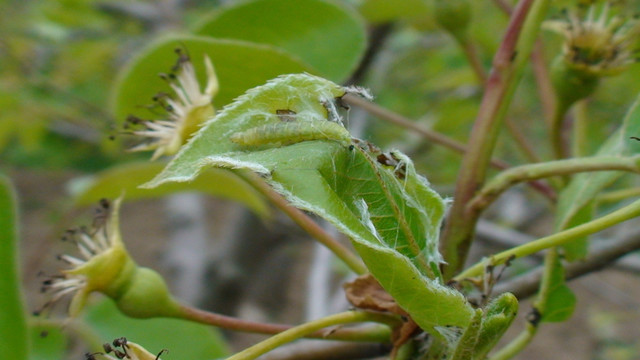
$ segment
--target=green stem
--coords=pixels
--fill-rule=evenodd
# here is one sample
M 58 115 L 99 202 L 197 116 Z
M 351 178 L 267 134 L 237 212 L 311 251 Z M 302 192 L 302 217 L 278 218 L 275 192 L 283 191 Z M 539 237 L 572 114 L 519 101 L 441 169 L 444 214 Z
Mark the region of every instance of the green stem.
M 495 355 L 491 360 L 504 360 L 509 359 L 521 352 L 532 340 L 538 329 L 540 324 L 540 316 L 545 313 L 548 300 L 554 285 L 554 273 L 558 260 L 558 252 L 556 246 L 549 249 L 545 255 L 544 264 L 544 272 L 540 284 L 540 288 L 538 298 L 534 304 L 534 308 L 536 313 L 536 319 L 528 323 L 526 328 L 520 335 L 504 348 Z
M 329 316 L 300 325 L 273 336 L 234 355 L 226 360 L 251 360 L 276 348 L 290 342 L 316 332 L 322 329 L 332 326 L 352 323 L 369 322 L 377 322 L 388 323 L 388 317 L 381 314 L 361 311 L 348 311 Z M 332 334 L 330 330 L 326 334 Z
M 530 343 L 537 331 L 537 326 L 528 323 L 526 329 L 521 332 L 519 336 L 514 339 L 504 347 L 492 356 L 489 357 L 489 360 L 507 360 L 512 358 L 520 352 Z
M 236 173 L 251 185 L 294 221 L 298 225 L 318 241 L 330 250 L 348 266 L 351 270 L 360 275 L 367 273 L 368 270 L 359 257 L 338 241 L 302 211 L 290 205 L 288 201 L 274 190 L 261 178 L 253 173 L 241 172 Z
M 540 288 L 537 301 L 535 301 L 534 306 L 543 317 L 546 312 L 547 304 L 552 289 L 551 287 L 556 285 L 554 282 L 554 272 L 559 260 L 558 251 L 556 247 L 552 247 L 546 252 L 544 260 L 544 269 L 540 284 Z
M 445 280 L 451 278 L 463 265 L 470 247 L 477 219 L 466 212 L 466 206 L 484 182 L 486 174 L 503 120 L 532 49 L 541 23 L 547 12 L 550 0 L 522 0 L 514 11 L 500 48 L 494 57 L 492 71 L 487 81 L 484 95 L 471 135 L 469 143 L 457 181 L 454 200 L 441 242 L 441 249 L 447 266 L 444 271 Z
M 587 101 L 583 100 L 575 104 L 573 112 L 574 117 L 572 142 L 572 157 L 579 157 L 586 156 L 588 149 L 588 135 L 587 131 L 588 127 L 587 125 L 589 121 L 587 107 Z
M 614 203 L 633 197 L 640 196 L 640 187 L 629 188 L 620 190 L 612 191 L 604 193 L 596 197 L 596 201 L 600 204 L 605 203 Z
M 554 110 L 551 122 L 550 134 L 550 138 L 552 145 L 555 160 L 556 159 L 562 159 L 567 157 L 567 152 L 566 143 L 563 134 L 564 120 L 569 107 L 564 105 L 562 101 L 557 101 Z
M 416 345 L 414 341 L 413 340 L 409 340 L 398 348 L 393 357 L 392 360 L 408 360 L 412 359 L 415 353 L 416 349 Z
M 623 157 L 604 156 L 600 157 L 575 158 L 535 164 L 523 165 L 506 170 L 502 172 L 484 186 L 472 200 L 468 204 L 468 211 L 475 213 L 481 212 L 489 205 L 501 194 L 510 187 L 518 183 L 554 176 L 573 174 L 583 172 L 617 170 L 635 172 L 640 172 L 639 157 Z
M 180 318 L 183 319 L 226 329 L 252 333 L 256 333 L 274 335 L 296 328 L 290 325 L 265 323 L 244 320 L 191 307 L 182 304 Z M 368 342 L 388 342 L 390 335 L 389 326 L 395 326 L 400 324 L 399 320 L 394 316 L 385 314 L 377 314 L 376 321 L 387 324 L 388 326 L 379 325 L 360 328 L 351 328 L 339 329 L 329 334 L 319 333 L 308 333 L 309 337 L 333 340 Z
M 465 37 L 455 37 L 467 60 L 474 72 L 480 85 L 484 85 L 487 79 L 487 75 L 485 70 L 480 59 L 476 48 L 466 35 Z
M 503 263 L 510 259 L 523 257 L 551 247 L 562 245 L 575 239 L 589 235 L 605 229 L 635 217 L 640 216 L 640 199 L 607 215 L 601 217 L 597 219 L 563 231 L 499 253 L 491 257 L 491 264 L 495 266 Z M 453 278 L 458 281 L 468 278 L 482 275 L 486 265 L 486 261 L 481 261 L 470 267 L 458 275 Z
M 543 161 L 536 153 L 533 147 L 528 141 L 526 137 L 519 129 L 512 119 L 506 119 L 506 125 L 507 129 L 515 141 L 515 145 L 520 149 L 525 156 L 528 161 L 537 163 Z

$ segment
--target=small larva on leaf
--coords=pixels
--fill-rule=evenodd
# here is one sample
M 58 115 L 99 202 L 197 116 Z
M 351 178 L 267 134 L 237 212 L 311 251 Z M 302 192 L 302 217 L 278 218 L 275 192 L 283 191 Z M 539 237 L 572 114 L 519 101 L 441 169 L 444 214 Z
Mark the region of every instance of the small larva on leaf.
M 329 121 L 303 121 L 299 122 L 286 122 L 264 125 L 255 127 L 242 132 L 235 133 L 229 139 L 236 144 L 247 146 L 270 145 L 286 145 L 293 144 L 305 141 L 318 140 L 330 140 L 339 142 L 347 146 L 351 143 L 350 133 L 340 124 Z

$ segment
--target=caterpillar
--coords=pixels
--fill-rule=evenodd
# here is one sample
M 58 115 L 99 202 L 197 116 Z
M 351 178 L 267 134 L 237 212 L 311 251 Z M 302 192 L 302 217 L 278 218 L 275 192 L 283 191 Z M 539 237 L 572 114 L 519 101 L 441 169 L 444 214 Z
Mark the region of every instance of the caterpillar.
M 318 140 L 330 140 L 339 142 L 347 146 L 351 143 L 351 138 L 349 133 L 342 125 L 335 122 L 325 121 L 300 121 L 298 122 L 286 122 L 263 125 L 259 126 L 231 135 L 230 140 L 235 143 L 243 146 L 274 145 L 289 145 L 305 141 Z

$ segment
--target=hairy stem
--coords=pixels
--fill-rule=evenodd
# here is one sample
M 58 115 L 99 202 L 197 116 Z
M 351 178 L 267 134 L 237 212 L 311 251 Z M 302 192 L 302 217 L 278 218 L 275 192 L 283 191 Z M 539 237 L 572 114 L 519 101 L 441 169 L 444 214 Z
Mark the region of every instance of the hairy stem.
M 280 346 L 300 338 L 307 336 L 327 327 L 351 323 L 370 322 L 388 322 L 388 317 L 381 317 L 382 314 L 359 311 L 348 311 L 329 316 L 300 325 L 287 330 L 271 337 L 236 354 L 226 360 L 251 360 Z M 326 335 L 332 334 L 329 330 Z
M 444 270 L 445 279 L 451 278 L 463 265 L 470 247 L 477 218 L 466 213 L 466 205 L 484 182 L 487 170 L 503 120 L 532 49 L 541 23 L 547 11 L 549 0 L 521 0 L 514 12 L 501 45 L 494 58 L 492 70 L 486 85 L 484 96 L 474 125 L 469 143 L 457 181 L 453 204 L 446 224 L 441 243 L 441 250 L 447 265 Z
M 468 211 L 472 213 L 479 213 L 494 201 L 501 194 L 510 187 L 518 183 L 526 181 L 554 176 L 568 175 L 582 172 L 603 171 L 617 170 L 635 172 L 640 172 L 640 168 L 639 164 L 640 158 L 636 157 L 622 157 L 604 156 L 602 157 L 596 157 L 578 158 L 518 166 L 504 171 L 488 182 L 468 204 Z
M 587 236 L 638 216 L 640 216 L 640 199 L 624 207 L 597 219 L 534 241 L 502 252 L 492 256 L 490 260 L 492 265 L 497 265 L 502 264 L 510 259 L 518 258 L 530 255 L 542 250 L 556 246 L 562 245 L 575 239 Z M 470 267 L 455 277 L 454 280 L 459 281 L 466 278 L 478 276 L 483 273 L 486 262 L 482 261 Z
M 248 182 L 271 202 L 288 216 L 298 225 L 318 241 L 329 249 L 348 266 L 351 270 L 360 275 L 369 271 L 359 257 L 345 246 L 339 242 L 317 223 L 300 210 L 290 205 L 286 199 L 275 191 L 258 176 L 252 173 L 238 172 L 238 175 Z

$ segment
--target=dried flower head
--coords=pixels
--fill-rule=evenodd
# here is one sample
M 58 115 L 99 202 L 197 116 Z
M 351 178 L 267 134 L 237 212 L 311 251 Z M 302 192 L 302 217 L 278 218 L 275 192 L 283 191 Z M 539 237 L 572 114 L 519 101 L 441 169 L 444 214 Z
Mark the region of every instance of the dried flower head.
M 129 317 L 144 318 L 163 316 L 170 317 L 178 315 L 179 304 L 172 298 L 162 277 L 151 269 L 137 266 L 126 250 L 119 229 L 119 211 L 121 199 L 116 199 L 113 204 L 105 200 L 101 200 L 101 206 L 91 228 L 82 227 L 78 229 L 69 230 L 63 240 L 75 242 L 81 256 L 61 255 L 57 258 L 71 267 L 61 271 L 60 275 L 51 276 L 43 282 L 42 292 L 52 292 L 51 297 L 37 314 L 49 309 L 66 295 L 73 295 L 68 311 L 70 316 L 76 316 L 84 307 L 88 296 L 94 292 L 99 292 L 113 299 L 120 310 Z
M 168 82 L 174 94 L 159 93 L 152 99 L 166 111 L 166 118 L 159 120 L 147 120 L 132 116 L 128 117 L 125 126 L 133 128 L 132 134 L 145 138 L 145 142 L 132 148 L 131 151 L 155 150 L 152 156 L 152 161 L 163 155 L 173 155 L 187 141 L 203 122 L 207 120 L 215 114 L 215 110 L 212 104 L 212 100 L 217 93 L 219 88 L 218 82 L 212 62 L 208 56 L 204 56 L 207 80 L 206 87 L 202 91 L 196 75 L 195 69 L 189 56 L 180 49 L 176 49 L 178 60 L 171 73 L 159 75 Z
M 565 35 L 565 41 L 563 47 L 563 58 L 566 64 L 573 69 L 586 72 L 596 76 L 607 76 L 617 74 L 625 70 L 628 66 L 637 61 L 636 56 L 638 49 L 638 37 L 640 33 L 640 22 L 637 18 L 626 19 L 617 15 L 611 16 L 609 2 L 601 5 L 592 5 L 587 8 L 586 15 L 582 20 L 575 10 L 565 11 L 566 21 L 552 21 L 545 23 L 545 27 Z
M 125 337 L 115 339 L 112 343 L 107 343 L 103 344 L 104 352 L 90 353 L 85 354 L 85 360 L 98 360 L 102 359 L 113 360 L 121 360 L 125 359 L 132 360 L 160 360 L 160 356 L 167 351 L 162 349 L 159 354 L 155 355 L 149 352 L 141 346 L 135 343 L 128 341 Z
M 80 253 L 79 257 L 68 255 L 59 255 L 58 259 L 72 267 L 62 271 L 60 275 L 55 275 L 43 281 L 41 292 L 52 292 L 51 299 L 44 305 L 42 310 L 46 310 L 67 295 L 74 294 L 69 309 L 70 315 L 75 316 L 83 307 L 87 297 L 92 291 L 106 291 L 115 280 L 132 271 L 135 266 L 123 245 L 119 229 L 118 213 L 120 204 L 120 198 L 112 204 L 106 200 L 101 200 L 97 215 L 91 228 L 82 227 L 75 229 L 68 230 L 62 240 L 75 243 Z

